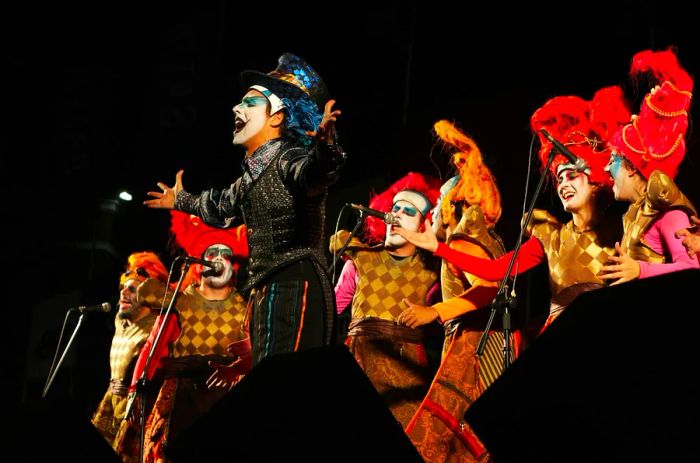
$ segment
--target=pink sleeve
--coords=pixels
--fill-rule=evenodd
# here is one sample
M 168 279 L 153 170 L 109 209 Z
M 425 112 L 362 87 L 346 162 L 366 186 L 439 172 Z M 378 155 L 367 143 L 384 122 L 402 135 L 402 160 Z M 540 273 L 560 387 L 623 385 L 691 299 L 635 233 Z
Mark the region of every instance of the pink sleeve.
M 682 238 L 680 239 L 675 237 L 675 231 L 682 228 L 687 228 L 691 225 L 687 214 L 681 210 L 675 209 L 666 212 L 654 223 L 645 236 L 645 241 L 657 252 L 671 258 L 670 262 L 666 263 L 658 264 L 640 261 L 640 279 L 692 268 L 700 268 L 700 262 L 697 258 L 689 256 L 687 250 L 682 244 Z
M 501 257 L 493 260 L 476 257 L 453 249 L 448 246 L 444 243 L 440 242 L 437 249 L 434 254 L 446 260 L 460 269 L 477 277 L 490 281 L 497 281 L 502 279 L 505 274 L 513 252 L 512 250 Z M 546 257 L 541 242 L 536 238 L 529 238 L 521 247 L 515 263 L 511 271 L 511 276 L 527 271 L 544 261 Z
M 336 302 L 336 308 L 338 315 L 351 303 L 354 296 L 357 282 L 357 272 L 354 264 L 352 260 L 348 259 L 344 265 L 335 288 Z

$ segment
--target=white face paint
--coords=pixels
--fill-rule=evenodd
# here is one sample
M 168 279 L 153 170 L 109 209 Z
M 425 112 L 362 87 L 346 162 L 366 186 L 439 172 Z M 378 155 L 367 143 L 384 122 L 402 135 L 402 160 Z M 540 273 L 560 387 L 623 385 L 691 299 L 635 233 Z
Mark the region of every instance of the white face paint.
M 203 282 L 209 287 L 217 289 L 225 287 L 229 284 L 233 276 L 233 271 L 232 252 L 229 247 L 221 244 L 216 244 L 207 248 L 203 257 L 205 260 L 222 263 L 224 269 L 222 273 L 217 275 L 213 274 L 207 275 L 210 271 L 207 270 L 203 271 Z
M 558 184 L 557 191 L 565 211 L 570 212 L 575 212 L 581 210 L 591 200 L 594 190 L 594 186 L 588 182 L 588 177 L 585 173 L 571 169 L 564 169 L 559 172 L 558 177 Z
M 137 280 L 130 279 L 125 281 L 124 285 L 120 291 L 119 307 L 118 316 L 122 318 L 130 319 L 134 315 L 138 308 L 137 299 L 137 289 L 141 282 Z
M 254 137 L 260 133 L 269 117 L 268 112 L 269 103 L 266 97 L 256 90 L 249 90 L 238 105 L 233 107 L 233 112 L 235 117 L 234 126 L 233 144 L 245 146 L 251 142 Z
M 392 214 L 394 215 L 396 224 L 404 229 L 412 231 L 417 231 L 420 229 L 423 219 L 421 212 L 410 202 L 405 200 L 397 200 L 392 209 Z M 386 234 L 385 247 L 392 249 L 398 248 L 408 243 L 406 239 L 393 231 L 395 225 L 387 225 Z

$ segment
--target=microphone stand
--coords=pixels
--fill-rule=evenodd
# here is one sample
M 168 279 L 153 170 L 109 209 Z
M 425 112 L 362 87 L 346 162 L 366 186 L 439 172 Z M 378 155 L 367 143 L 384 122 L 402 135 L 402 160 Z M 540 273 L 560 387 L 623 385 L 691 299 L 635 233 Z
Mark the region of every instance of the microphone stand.
M 65 328 L 68 315 L 72 311 L 77 310 L 71 307 L 66 314 L 60 336 L 59 337 L 57 348 L 52 364 L 49 370 L 49 374 L 42 394 L 42 398 L 45 398 L 49 390 L 62 363 L 63 362 L 70 347 L 75 338 L 83 320 L 84 313 L 81 312 L 80 316 L 72 334 L 57 364 L 55 363 L 56 359 L 56 355 L 58 352 L 58 347 L 63 336 L 63 331 Z
M 550 151 L 547 162 L 530 203 L 526 218 L 521 226 L 519 235 L 505 274 L 499 285 L 497 293 L 491 305 L 491 312 L 485 329 L 481 337 L 476 351 L 476 355 L 481 356 L 484 351 L 489 332 L 497 311 L 502 312 L 502 323 L 504 339 L 503 346 L 503 372 L 510 366 L 511 358 L 510 338 L 511 326 L 511 319 L 509 310 L 514 309 L 517 305 L 516 298 L 508 295 L 508 282 L 510 274 L 521 247 L 525 230 L 530 221 L 536 201 L 539 196 L 548 172 L 555 156 L 559 152 L 554 148 Z
M 136 395 L 146 391 L 148 379 L 148 370 L 154 354 L 159 342 L 164 329 L 169 320 L 169 316 L 179 293 L 184 277 L 188 270 L 190 265 L 189 261 L 185 259 L 182 267 L 180 276 L 172 297 L 164 314 L 156 337 L 150 348 L 145 364 L 144 368 L 137 383 Z M 144 462 L 144 450 L 146 411 L 146 398 L 144 393 L 143 399 L 137 402 L 140 408 L 139 421 L 139 462 Z M 182 259 L 182 257 L 179 257 L 175 260 Z M 166 298 L 167 296 L 167 285 L 166 287 Z
M 333 260 L 329 268 L 328 273 L 333 274 L 333 270 L 338 260 L 345 250 L 349 245 L 352 239 L 356 234 L 362 225 L 367 214 L 363 210 L 359 210 L 359 216 L 357 221 L 354 227 L 350 233 L 347 239 L 341 248 L 334 253 Z

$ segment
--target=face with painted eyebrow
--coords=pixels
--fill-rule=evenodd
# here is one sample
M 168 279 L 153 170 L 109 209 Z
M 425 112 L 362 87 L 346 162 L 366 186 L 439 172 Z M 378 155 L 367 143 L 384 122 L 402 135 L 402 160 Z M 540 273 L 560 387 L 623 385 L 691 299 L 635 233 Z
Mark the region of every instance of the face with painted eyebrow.
M 579 210 L 591 200 L 595 187 L 589 181 L 588 175 L 577 170 L 571 169 L 565 169 L 560 172 L 557 179 L 558 181 L 557 192 L 561 202 L 565 211 L 570 212 L 574 212 Z
M 252 89 L 245 94 L 240 103 L 233 107 L 234 118 L 234 123 L 233 144 L 246 146 L 257 137 L 259 137 L 269 117 L 269 103 L 266 97 L 256 90 Z

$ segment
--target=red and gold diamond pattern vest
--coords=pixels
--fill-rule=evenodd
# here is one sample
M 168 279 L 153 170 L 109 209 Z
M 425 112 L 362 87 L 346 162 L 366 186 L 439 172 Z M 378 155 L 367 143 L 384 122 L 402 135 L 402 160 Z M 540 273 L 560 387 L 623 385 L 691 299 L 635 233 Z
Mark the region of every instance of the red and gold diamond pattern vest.
M 603 285 L 603 281 L 597 276 L 602 267 L 615 252 L 614 248 L 616 240 L 621 236 L 621 224 L 618 218 L 606 216 L 597 228 L 580 232 L 576 230 L 572 220 L 563 225 L 550 214 L 543 210 L 535 210 L 528 231 L 541 242 L 548 261 L 551 290 L 553 298 L 564 289 L 579 283 L 595 283 Z
M 401 302 L 403 298 L 408 298 L 414 303 L 425 304 L 426 294 L 437 278 L 436 272 L 426 269 L 423 261 L 418 253 L 412 256 L 398 259 L 393 257 L 384 249 L 353 250 L 351 254 L 359 277 L 354 298 L 352 304 L 352 319 L 362 319 L 368 317 L 376 317 L 387 320 L 395 321 L 400 313 L 406 308 Z
M 242 339 L 242 324 L 245 316 L 246 304 L 241 295 L 234 290 L 227 299 L 216 301 L 208 301 L 198 293 L 194 286 L 190 286 L 181 297 L 190 299 L 185 303 L 179 305 L 185 310 L 178 309 L 181 328 L 181 334 L 173 347 L 173 357 L 182 357 L 192 355 L 227 355 L 227 348 L 229 344 Z

